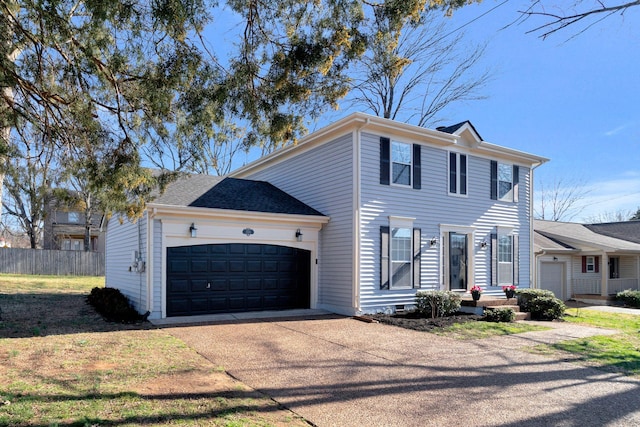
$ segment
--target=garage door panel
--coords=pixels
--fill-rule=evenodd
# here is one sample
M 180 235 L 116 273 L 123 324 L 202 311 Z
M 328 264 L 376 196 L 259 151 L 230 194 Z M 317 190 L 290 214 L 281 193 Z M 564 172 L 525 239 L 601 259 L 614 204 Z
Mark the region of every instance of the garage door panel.
M 231 291 L 242 291 L 246 289 L 245 280 L 246 279 L 240 278 L 236 279 L 229 279 L 228 282 L 228 290 Z
M 245 271 L 245 262 L 241 260 L 242 261 L 233 261 L 233 260 L 228 262 L 229 272 L 232 273 L 241 273 Z
M 310 252 L 293 248 L 274 245 L 250 244 L 234 244 L 197 245 L 189 247 L 167 248 L 167 316 L 279 309 L 302 308 L 309 308 Z
M 173 279 L 167 282 L 167 284 L 169 292 L 178 293 L 188 292 L 189 290 L 189 281 L 186 279 Z
M 210 271 L 214 273 L 222 273 L 227 272 L 227 263 L 226 261 L 222 261 L 212 260 L 210 266 Z
M 171 260 L 168 264 L 168 272 L 171 273 L 187 273 L 189 270 L 189 264 L 188 260 L 182 259 L 178 260 Z
M 199 273 L 208 272 L 209 267 L 208 262 L 206 259 L 201 260 L 195 259 L 194 258 L 191 262 L 191 268 L 190 272 L 193 273 Z
M 262 288 L 262 279 L 258 278 L 250 278 L 246 280 L 247 288 L 247 290 L 261 290 Z
M 246 268 L 247 272 L 261 272 L 263 267 L 262 262 L 263 261 L 257 260 L 248 260 L 246 264 Z

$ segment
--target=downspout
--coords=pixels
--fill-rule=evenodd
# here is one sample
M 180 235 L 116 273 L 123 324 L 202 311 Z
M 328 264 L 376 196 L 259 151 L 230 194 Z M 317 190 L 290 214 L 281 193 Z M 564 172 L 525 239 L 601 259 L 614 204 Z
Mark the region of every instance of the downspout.
M 147 210 L 147 237 L 146 267 L 145 271 L 147 284 L 147 304 L 146 309 L 149 314 L 153 311 L 153 236 L 153 223 L 156 212 L 156 207 L 151 211 Z
M 531 168 L 530 191 L 530 204 L 529 208 L 530 230 L 529 229 L 530 237 L 529 243 L 530 265 L 530 288 L 537 288 L 537 265 L 534 264 L 535 260 L 535 255 L 533 250 L 534 242 L 534 171 L 537 167 L 541 166 L 544 162 L 540 162 Z
M 352 286 L 352 307 L 354 314 L 360 314 L 361 309 L 360 298 L 360 288 L 361 284 L 360 275 L 360 259 L 361 255 L 360 251 L 361 227 L 361 134 L 361 130 L 371 121 L 368 118 L 353 131 L 353 166 L 354 170 L 353 177 L 353 201 L 352 199 L 354 213 L 353 238 L 352 237 L 354 253 L 353 257 Z

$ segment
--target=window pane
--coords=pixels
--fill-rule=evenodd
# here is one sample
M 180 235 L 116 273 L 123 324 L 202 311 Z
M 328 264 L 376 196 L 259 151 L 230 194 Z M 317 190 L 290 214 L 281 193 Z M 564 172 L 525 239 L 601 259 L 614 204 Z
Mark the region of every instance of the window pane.
M 508 182 L 502 182 L 501 180 L 498 184 L 498 195 L 499 199 L 506 199 L 504 198 L 511 199 L 510 194 L 512 187 L 512 183 Z
M 512 182 L 512 175 L 513 169 L 511 165 L 503 164 L 499 163 L 501 164 L 498 164 L 498 179 L 499 181 L 503 181 Z
M 411 288 L 412 285 L 411 280 L 412 275 L 411 272 L 411 262 L 392 262 L 392 287 L 397 288 Z
M 411 229 L 407 228 L 392 228 L 391 252 L 392 261 L 400 261 L 411 262 Z
M 410 185 L 411 183 L 411 169 L 409 165 L 406 165 L 394 163 L 393 166 L 393 183 L 399 184 Z
M 392 144 L 392 161 L 395 162 L 409 164 L 411 163 L 411 147 L 409 144 L 397 142 L 394 141 Z
M 511 263 L 512 259 L 512 236 L 505 235 L 507 236 L 500 236 L 498 244 L 498 262 L 506 262 Z

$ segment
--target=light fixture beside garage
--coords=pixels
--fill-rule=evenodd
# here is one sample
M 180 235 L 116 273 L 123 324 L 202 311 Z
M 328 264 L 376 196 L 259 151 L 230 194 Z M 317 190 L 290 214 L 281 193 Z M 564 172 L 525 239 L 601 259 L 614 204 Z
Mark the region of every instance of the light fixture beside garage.
M 243 229 L 242 233 L 248 237 L 254 234 L 254 230 L 250 228 L 246 228 L 244 229 Z
M 303 234 L 299 228 L 296 231 L 295 236 L 297 241 L 300 242 L 302 241 L 303 235 Z
M 196 228 L 194 223 L 192 223 L 189 229 L 190 235 L 193 238 L 197 237 L 197 228 Z

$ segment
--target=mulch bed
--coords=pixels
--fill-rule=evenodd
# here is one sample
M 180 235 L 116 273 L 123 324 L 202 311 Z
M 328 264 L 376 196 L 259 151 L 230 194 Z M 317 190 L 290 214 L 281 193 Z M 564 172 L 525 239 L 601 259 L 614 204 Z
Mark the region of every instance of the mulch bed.
M 419 331 L 430 331 L 442 329 L 455 324 L 481 320 L 482 316 L 458 312 L 454 315 L 450 316 L 435 318 L 425 318 L 414 312 L 398 313 L 392 315 L 382 314 L 378 314 L 366 315 L 366 317 L 382 323 Z

